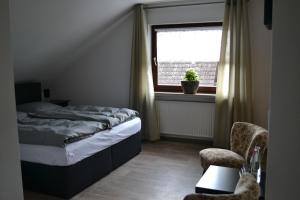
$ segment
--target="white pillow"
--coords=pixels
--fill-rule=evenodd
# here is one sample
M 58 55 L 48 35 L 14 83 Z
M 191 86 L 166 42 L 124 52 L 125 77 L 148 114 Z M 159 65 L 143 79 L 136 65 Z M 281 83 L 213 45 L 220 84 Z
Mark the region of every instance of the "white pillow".
M 53 110 L 59 109 L 62 107 L 51 103 L 45 102 L 30 102 L 32 103 L 20 104 L 22 105 L 17 105 L 17 111 L 26 112 L 36 112 L 40 111 Z

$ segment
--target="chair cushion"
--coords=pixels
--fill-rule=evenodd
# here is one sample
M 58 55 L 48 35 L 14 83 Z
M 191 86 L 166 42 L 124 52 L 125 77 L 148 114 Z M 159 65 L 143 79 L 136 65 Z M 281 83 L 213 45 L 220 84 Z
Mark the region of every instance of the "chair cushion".
M 241 168 L 243 165 L 245 161 L 245 160 L 243 157 L 236 153 L 232 151 L 224 149 L 214 148 L 206 148 L 208 149 L 201 150 L 200 153 L 201 164 L 204 170 L 206 170 L 210 165 L 214 165 L 228 167 L 237 168 Z

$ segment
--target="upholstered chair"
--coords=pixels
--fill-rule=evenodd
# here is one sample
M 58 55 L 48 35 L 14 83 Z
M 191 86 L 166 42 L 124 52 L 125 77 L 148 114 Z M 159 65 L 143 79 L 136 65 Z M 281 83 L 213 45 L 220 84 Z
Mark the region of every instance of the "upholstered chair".
M 267 145 L 268 131 L 261 127 L 250 123 L 244 122 L 235 122 L 232 127 L 231 131 L 230 142 L 230 150 L 217 148 L 208 148 L 200 151 L 200 156 L 201 164 L 204 170 L 205 171 L 210 165 L 214 165 L 228 167 L 237 168 L 241 168 L 245 162 L 249 162 L 253 150 L 256 145 L 260 147 L 260 152 L 264 153 Z
M 200 193 L 198 194 L 188 194 L 190 195 L 185 196 L 184 200 L 258 200 L 259 198 L 260 190 L 259 186 L 254 177 L 254 176 L 248 173 L 244 173 L 240 178 L 233 194 L 215 194 L 217 195 Z

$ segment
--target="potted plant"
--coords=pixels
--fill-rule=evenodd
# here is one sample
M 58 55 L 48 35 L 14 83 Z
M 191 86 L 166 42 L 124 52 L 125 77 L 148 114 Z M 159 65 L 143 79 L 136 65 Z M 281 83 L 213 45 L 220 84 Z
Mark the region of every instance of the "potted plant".
M 194 68 L 190 68 L 188 69 L 187 69 L 184 76 L 182 81 L 181 82 L 181 86 L 183 90 L 184 94 L 193 94 L 197 93 L 197 92 L 199 85 L 199 77 L 197 72 Z

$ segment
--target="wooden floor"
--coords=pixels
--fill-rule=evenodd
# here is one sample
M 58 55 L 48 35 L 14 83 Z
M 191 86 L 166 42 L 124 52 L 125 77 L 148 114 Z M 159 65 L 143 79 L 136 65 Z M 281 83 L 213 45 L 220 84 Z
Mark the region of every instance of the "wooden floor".
M 144 143 L 142 152 L 137 156 L 111 173 L 71 199 L 74 200 L 182 200 L 185 195 L 189 193 L 193 193 L 195 185 L 201 176 L 202 172 L 198 155 L 199 151 L 205 147 L 199 144 L 182 143 L 166 141 L 159 141 L 161 142 L 149 143 Z M 25 191 L 25 200 L 61 200 L 58 198 L 52 197 L 36 193 Z

